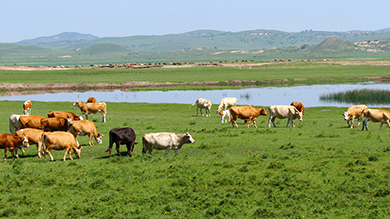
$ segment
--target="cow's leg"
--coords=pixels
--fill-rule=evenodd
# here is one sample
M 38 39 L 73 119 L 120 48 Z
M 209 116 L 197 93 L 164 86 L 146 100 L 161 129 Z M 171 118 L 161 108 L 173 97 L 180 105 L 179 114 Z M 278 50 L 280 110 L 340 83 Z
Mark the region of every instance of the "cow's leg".
M 255 120 L 253 120 L 253 121 L 255 128 L 258 128 Z
M 170 149 L 171 148 L 168 148 L 165 153 L 164 156 L 164 157 L 169 153 Z
M 37 144 L 38 157 L 41 158 L 42 158 L 41 153 L 42 146 L 42 142 L 40 140 Z
M 106 121 L 106 113 L 102 112 L 103 116 L 103 123 L 107 122 Z
M 363 119 L 362 117 L 359 117 L 359 121 L 357 127 L 359 127 Z
M 364 129 L 365 127 L 367 132 L 368 130 L 367 125 L 368 121 L 368 120 L 367 116 L 363 122 L 362 132 Z
M 178 150 L 175 150 L 175 154 L 178 155 Z
M 352 117 L 351 122 L 351 126 L 349 127 L 353 128 L 354 117 Z
M 203 117 L 203 108 L 200 108 L 201 117 Z
M 4 163 L 6 163 L 6 160 L 8 152 L 8 147 L 7 147 L 3 150 L 5 150 L 4 153 Z
M 86 119 L 87 121 L 88 119 L 88 113 L 85 113 Z
M 93 147 L 91 146 L 94 145 L 93 141 L 93 137 L 91 132 L 89 135 L 89 146 Z
M 348 127 L 352 128 L 350 124 L 349 120 L 347 120 Z
M 66 161 L 66 156 L 69 154 L 70 159 L 73 160 L 73 158 L 71 156 L 70 151 L 70 147 L 69 147 L 65 149 L 64 158 L 63 156 L 63 161 Z
M 132 157 L 132 153 L 134 146 L 134 141 L 133 141 L 130 143 L 126 144 L 128 152 L 128 154 L 131 158 Z
M 116 144 L 116 149 L 118 156 L 121 156 L 120 149 L 120 142 L 118 140 L 114 143 Z
M 380 128 L 379 130 L 380 132 L 382 127 L 384 123 L 384 122 L 381 122 Z
M 151 149 L 147 152 L 150 154 L 154 157 L 156 156 L 152 153 L 152 149 Z

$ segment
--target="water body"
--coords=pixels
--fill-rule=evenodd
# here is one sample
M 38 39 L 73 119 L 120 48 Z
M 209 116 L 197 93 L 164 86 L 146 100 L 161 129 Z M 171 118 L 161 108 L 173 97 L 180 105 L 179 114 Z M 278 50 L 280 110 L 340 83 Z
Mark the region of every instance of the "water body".
M 217 90 L 197 91 L 193 90 L 189 91 L 145 91 L 127 92 L 118 90 L 107 92 L 98 92 L 94 91 L 82 92 L 58 93 L 53 93 L 7 96 L 0 96 L 0 100 L 21 101 L 29 100 L 34 101 L 54 102 L 52 101 L 74 102 L 77 100 L 86 101 L 91 96 L 95 97 L 98 101 L 106 102 L 153 103 L 171 103 L 190 104 L 194 103 L 196 99 L 200 97 L 210 99 L 213 104 L 218 104 L 222 98 L 229 97 L 234 97 L 239 98 L 238 105 L 243 105 L 248 104 L 258 106 L 280 105 L 289 104 L 293 101 L 299 101 L 304 103 L 305 107 L 331 106 L 342 107 L 347 107 L 352 104 L 346 103 L 329 102 L 320 100 L 321 95 L 344 91 L 359 89 L 381 89 L 390 90 L 390 84 L 376 83 L 361 83 L 357 84 L 345 84 L 323 85 L 296 86 L 290 87 L 273 87 L 224 90 Z M 368 107 L 390 107 L 390 105 L 371 105 Z

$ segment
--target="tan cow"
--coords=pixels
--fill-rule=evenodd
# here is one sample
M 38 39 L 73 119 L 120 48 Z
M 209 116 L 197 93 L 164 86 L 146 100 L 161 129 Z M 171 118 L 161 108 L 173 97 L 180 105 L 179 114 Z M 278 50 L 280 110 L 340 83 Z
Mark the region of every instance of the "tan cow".
M 342 114 L 344 116 L 344 120 L 346 120 L 349 127 L 352 128 L 353 128 L 353 123 L 355 118 L 359 119 L 358 127 L 360 125 L 363 119 L 364 115 L 363 116 L 363 111 L 369 108 L 365 105 L 356 105 L 358 106 L 353 106 L 349 107 L 347 111 Z M 351 120 L 351 124 L 349 123 Z
M 388 110 L 380 109 L 364 109 L 363 111 L 363 115 L 365 118 L 363 125 L 362 131 L 363 131 L 365 127 L 367 131 L 368 129 L 368 121 L 377 122 L 381 122 L 380 129 L 379 129 L 380 131 L 382 126 L 385 122 L 390 128 L 390 113 Z
M 102 144 L 102 137 L 104 136 L 99 133 L 98 132 L 95 124 L 93 121 L 85 120 L 81 120 L 79 121 L 69 121 L 69 132 L 73 134 L 77 140 L 78 135 L 82 136 L 89 135 L 89 146 L 95 145 L 94 144 L 92 138 L 96 138 L 95 139 L 98 144 Z
M 95 103 L 98 101 L 93 97 L 89 97 L 87 101 L 87 103 Z
M 256 120 L 258 116 L 263 115 L 267 115 L 267 113 L 265 109 L 263 108 L 257 108 L 250 105 L 246 105 L 244 106 L 239 107 L 235 106 L 232 106 L 230 109 L 230 113 L 231 117 L 230 121 L 234 128 L 234 124 L 238 129 L 237 121 L 236 123 L 237 118 L 243 119 L 245 120 L 245 124 L 248 124 L 248 129 L 251 123 L 254 123 L 254 126 L 257 128 Z
M 290 105 L 296 107 L 300 113 L 301 111 L 303 116 L 304 114 L 305 108 L 303 104 L 300 102 L 291 102 Z
M 83 120 L 83 117 L 81 116 L 79 116 L 71 112 L 57 111 L 49 111 L 48 116 L 48 118 L 54 118 L 54 117 L 58 118 L 71 119 L 75 121 Z
M 31 145 L 33 144 L 37 145 L 38 157 L 41 158 L 42 140 L 42 135 L 44 132 L 43 130 L 31 128 L 27 128 L 18 130 L 14 133 L 15 136 L 24 137 L 29 141 L 27 142 Z M 22 149 L 23 155 L 24 153 Z
M 86 119 L 88 120 L 88 114 L 92 113 L 93 114 L 97 113 L 98 112 L 102 113 L 103 117 L 103 123 L 106 122 L 106 112 L 107 114 L 106 107 L 106 103 L 85 103 L 78 100 L 73 105 L 79 107 L 82 113 L 86 115 Z
M 22 128 L 31 128 L 42 129 L 42 122 L 41 122 L 45 117 L 33 115 L 27 116 L 21 115 L 16 125 L 16 130 L 18 130 Z
M 48 153 L 52 162 L 54 159 L 50 151 L 53 149 L 56 150 L 65 150 L 65 154 L 64 155 L 63 160 L 66 161 L 66 155 L 69 154 L 70 159 L 73 160 L 71 156 L 72 149 L 75 153 L 77 158 L 80 158 L 80 155 L 82 147 L 79 144 L 76 139 L 71 133 L 67 132 L 60 131 L 58 132 L 46 132 L 42 135 L 43 153 L 44 151 L 43 155 L 45 158 Z
M 28 140 L 25 138 L 20 137 L 12 135 L 13 134 L 0 134 L 0 148 L 5 150 L 4 155 L 5 155 L 4 160 L 5 164 L 8 152 L 10 149 L 13 160 L 15 160 L 15 151 L 16 151 L 21 147 L 26 146 L 24 147 L 29 147 Z
M 30 100 L 28 100 L 24 102 L 23 105 L 23 111 L 24 115 L 31 115 L 31 111 L 32 103 Z
M 198 98 L 195 102 L 195 103 L 190 106 L 189 108 L 193 107 L 195 104 L 197 107 L 197 111 L 196 109 L 197 115 L 198 117 L 198 110 L 200 107 L 201 116 L 203 116 L 202 109 L 206 109 L 205 110 L 206 117 L 210 116 L 210 112 L 212 105 L 211 101 L 207 99 L 202 98 Z
M 223 98 L 220 102 L 219 107 L 218 105 L 218 109 L 222 109 L 225 110 L 228 108 L 226 107 L 236 106 L 238 100 L 236 99 L 238 98 L 226 97 L 228 98 Z
M 63 118 L 43 118 L 41 121 L 42 128 L 41 129 L 45 131 L 67 131 L 68 129 L 68 120 Z
M 188 132 L 185 134 L 179 134 L 168 132 L 164 132 L 160 133 L 145 133 L 142 139 L 143 147 L 142 155 L 143 159 L 146 153 L 147 152 L 153 156 L 156 156 L 152 153 L 153 149 L 160 150 L 166 150 L 166 151 L 164 155 L 165 157 L 172 148 L 175 152 L 177 156 L 178 154 L 178 150 L 184 145 L 182 144 L 190 143 L 194 143 L 195 141 L 192 137 Z
M 275 122 L 275 118 L 284 119 L 284 118 L 288 118 L 287 124 L 287 128 L 289 123 L 291 120 L 292 127 L 295 127 L 294 123 L 293 125 L 293 120 L 298 118 L 301 121 L 303 121 L 302 116 L 303 116 L 301 111 L 300 113 L 297 108 L 293 106 L 285 105 L 271 105 L 269 108 L 270 117 L 269 118 L 268 123 L 268 127 L 271 127 L 271 120 L 273 124 L 275 128 L 276 127 Z

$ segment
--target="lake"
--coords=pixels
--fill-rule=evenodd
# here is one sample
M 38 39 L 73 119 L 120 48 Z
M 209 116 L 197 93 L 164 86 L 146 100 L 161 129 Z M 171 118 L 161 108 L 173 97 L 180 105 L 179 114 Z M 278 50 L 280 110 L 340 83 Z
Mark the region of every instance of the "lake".
M 134 103 L 138 102 L 151 103 L 171 103 L 190 104 L 194 103 L 196 99 L 200 97 L 210 99 L 213 104 L 219 104 L 220 100 L 225 97 L 234 97 L 239 98 L 238 105 L 243 105 L 248 104 L 257 106 L 282 105 L 289 104 L 293 101 L 299 101 L 304 103 L 305 107 L 331 106 L 342 107 L 348 107 L 352 104 L 321 101 L 320 96 L 326 94 L 343 91 L 359 89 L 383 89 L 390 90 L 390 84 L 376 83 L 359 83 L 357 84 L 342 84 L 297 86 L 287 87 L 275 87 L 253 88 L 238 89 L 216 90 L 205 90 L 199 91 L 195 90 L 185 91 L 122 91 L 118 90 L 106 92 L 100 92 L 92 91 L 82 92 L 52 93 L 5 96 L 0 96 L 0 100 L 21 101 L 29 100 L 34 101 L 54 102 L 52 101 L 74 102 L 77 100 L 86 101 L 91 96 L 95 97 L 98 102 L 127 102 Z M 371 105 L 368 107 L 389 107 L 390 105 Z

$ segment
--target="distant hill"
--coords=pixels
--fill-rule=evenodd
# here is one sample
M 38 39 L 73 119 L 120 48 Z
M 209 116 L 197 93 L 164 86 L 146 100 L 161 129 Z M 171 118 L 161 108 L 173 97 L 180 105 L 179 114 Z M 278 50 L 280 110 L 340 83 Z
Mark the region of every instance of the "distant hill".
M 18 44 L 33 46 L 45 47 L 49 47 L 56 48 L 58 44 L 59 45 L 69 44 L 77 42 L 91 40 L 96 39 L 100 38 L 99 37 L 91 35 L 92 34 L 82 34 L 74 32 L 65 32 L 53 36 L 39 37 L 39 38 L 24 40 L 17 43 Z
M 115 44 L 96 44 L 84 49 L 78 50 L 78 53 L 86 55 L 95 54 L 103 55 L 114 54 L 127 54 L 128 52 L 128 50 L 122 47 Z
M 37 46 L 60 50 L 74 50 L 86 48 L 96 44 L 115 44 L 127 49 L 131 53 L 150 53 L 157 52 L 178 51 L 187 49 L 214 48 L 224 50 L 233 50 L 237 49 L 250 50 L 297 46 L 307 44 L 309 45 L 318 44 L 329 38 L 336 38 L 353 42 L 368 40 L 390 39 L 390 30 L 388 28 L 376 31 L 357 31 L 339 32 L 317 31 L 307 30 L 299 32 L 286 32 L 274 30 L 262 30 L 264 29 L 235 32 L 231 32 L 212 30 L 199 30 L 185 33 L 161 35 L 162 36 L 153 35 L 121 37 L 105 37 L 101 38 L 87 34 L 69 33 L 64 33 L 49 37 L 42 37 L 30 40 L 25 40 L 18 43 L 20 44 Z

